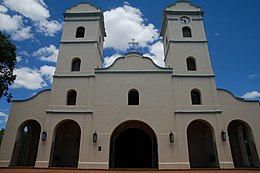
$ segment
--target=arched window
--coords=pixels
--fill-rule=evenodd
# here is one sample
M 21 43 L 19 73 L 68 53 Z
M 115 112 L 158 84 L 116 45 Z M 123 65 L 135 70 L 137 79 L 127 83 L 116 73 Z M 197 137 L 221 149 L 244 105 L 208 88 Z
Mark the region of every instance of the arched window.
M 76 38 L 84 38 L 85 32 L 85 28 L 81 26 L 77 28 L 76 33 Z
M 200 105 L 201 103 L 201 95 L 199 90 L 193 89 L 191 92 L 191 97 L 192 105 Z
M 134 90 L 130 90 L 128 94 L 128 105 L 139 105 L 139 95 L 138 91 L 133 89 Z
M 76 105 L 77 93 L 75 90 L 70 90 L 69 92 L 68 90 L 67 97 L 67 105 Z
M 80 71 L 81 61 L 79 58 L 74 58 L 72 61 L 71 71 Z
M 194 58 L 190 57 L 186 59 L 187 69 L 189 71 L 196 71 L 196 60 Z
M 182 29 L 183 37 L 192 37 L 191 30 L 189 27 L 183 27 Z

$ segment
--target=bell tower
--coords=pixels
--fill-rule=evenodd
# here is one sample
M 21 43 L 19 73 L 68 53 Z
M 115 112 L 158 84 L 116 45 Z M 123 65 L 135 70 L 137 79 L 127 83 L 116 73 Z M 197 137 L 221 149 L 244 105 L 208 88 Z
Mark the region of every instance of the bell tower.
M 83 74 L 93 74 L 95 67 L 102 67 L 103 42 L 106 35 L 105 31 L 104 24 L 103 14 L 101 10 L 87 3 L 80 3 L 67 10 L 64 14 L 64 28 L 62 36 L 60 43 L 60 47 L 57 65 L 56 71 L 55 75 L 64 74 L 72 74 L 71 72 L 75 73 L 75 72 Z
M 161 34 L 163 38 L 164 50 L 166 67 L 173 67 L 173 77 L 175 101 L 175 113 L 182 112 L 194 112 L 198 113 L 202 111 L 207 111 L 211 113 L 220 113 L 218 106 L 218 99 L 216 91 L 215 76 L 211 65 L 209 52 L 203 24 L 203 16 L 204 12 L 198 7 L 186 1 L 178 1 L 164 10 Z
M 165 59 L 166 67 L 173 67 L 175 74 L 185 74 L 189 73 L 196 74 L 209 74 L 213 75 L 213 73 L 209 56 L 207 42 L 204 29 L 203 20 L 203 16 L 204 12 L 198 7 L 193 5 L 186 1 L 179 1 L 170 6 L 165 8 L 161 33 L 161 35 L 163 38 Z
M 103 12 L 98 8 L 88 3 L 80 3 L 68 9 L 64 14 L 64 25 L 57 62 L 56 69 L 54 76 L 50 102 L 50 106 L 62 106 L 58 109 L 63 109 L 64 106 L 69 107 L 73 106 L 74 109 L 78 107 L 91 107 L 92 103 L 91 86 L 92 88 L 95 72 L 95 68 L 102 67 L 103 59 L 103 43 L 106 36 L 104 24 Z

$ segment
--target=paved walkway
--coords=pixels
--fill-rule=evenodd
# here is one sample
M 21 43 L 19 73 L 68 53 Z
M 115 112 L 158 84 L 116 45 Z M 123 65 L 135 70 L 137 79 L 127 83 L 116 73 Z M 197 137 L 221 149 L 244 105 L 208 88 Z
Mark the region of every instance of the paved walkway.
M 260 173 L 260 169 L 227 169 L 223 170 L 219 169 L 201 169 L 183 170 L 93 170 L 73 169 L 56 169 L 50 168 L 46 169 L 26 168 L 0 168 L 0 173 Z

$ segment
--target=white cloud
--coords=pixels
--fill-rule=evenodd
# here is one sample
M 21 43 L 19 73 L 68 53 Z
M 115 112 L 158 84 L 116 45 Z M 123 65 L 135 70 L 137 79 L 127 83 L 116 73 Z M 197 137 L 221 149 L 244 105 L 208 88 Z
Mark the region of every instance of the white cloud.
M 162 42 L 160 41 L 159 41 L 155 43 L 149 46 L 148 45 L 149 51 L 150 52 L 145 54 L 142 56 L 150 57 L 154 62 L 154 63 L 158 65 L 158 66 L 165 67 L 164 57 L 163 46 Z M 115 55 L 109 56 L 104 58 L 104 66 L 107 67 L 111 65 L 116 59 L 122 56 L 123 55 L 117 54 L 113 54 Z
M 117 58 L 121 57 L 121 55 L 117 54 L 113 54 L 115 55 L 109 56 L 104 58 L 104 67 L 107 67 L 111 65 Z
M 53 66 L 49 66 L 45 65 L 41 67 L 40 66 L 40 71 L 43 77 L 44 75 L 48 81 L 49 79 L 49 81 L 51 84 L 53 80 L 53 76 L 56 68 Z
M 36 28 L 37 26 L 37 31 L 42 32 L 46 35 L 44 36 L 53 36 L 62 29 L 62 24 L 55 20 L 47 21 L 49 20 L 44 20 L 40 21 L 41 22 L 35 24 Z
M 34 0 L 5 0 L 3 1 L 6 6 L 11 9 L 18 12 L 24 16 L 33 20 L 34 21 L 40 21 L 50 17 L 50 15 L 48 9 L 46 9 L 46 4 L 45 6 L 42 2 L 44 1 Z
M 26 56 L 30 56 L 28 52 L 24 50 L 20 51 L 19 50 L 18 54 Z
M 22 59 L 21 56 L 16 56 L 17 63 L 18 61 L 19 63 Z
M 245 93 L 243 96 L 240 97 L 247 99 L 254 99 L 258 97 L 260 97 L 260 92 L 256 91 L 253 91 Z
M 16 31 L 20 28 L 21 28 L 23 24 L 22 18 L 23 17 L 19 15 L 15 15 L 11 16 L 7 14 L 0 12 L 0 29 L 1 31 L 5 31 L 9 33 Z
M 219 36 L 221 34 L 217 33 L 214 33 L 215 36 Z
M 252 74 L 248 76 L 248 79 L 254 80 L 254 79 L 258 78 L 259 75 L 257 74 Z
M 142 14 L 139 9 L 138 9 L 126 4 L 122 7 L 118 7 L 104 12 L 104 15 L 106 31 L 108 33 L 106 39 L 105 38 L 104 48 L 112 48 L 116 50 L 123 51 L 124 51 L 128 48 L 129 48 L 128 42 L 132 40 L 133 37 L 138 42 L 140 47 L 145 47 L 150 43 L 151 43 L 156 40 L 159 36 L 158 31 L 153 24 L 150 23 L 146 25 L 143 18 Z
M 56 48 L 56 46 L 51 44 L 48 48 L 48 46 L 44 47 L 41 48 L 34 52 L 33 53 L 32 55 L 39 58 L 40 60 L 45 61 L 52 62 L 56 62 L 57 60 L 59 49 Z
M 0 112 L 0 117 L 4 117 L 4 121 L 2 121 L 2 123 L 6 123 L 8 119 L 8 115 L 3 112 Z M 0 124 L 1 124 L 1 123 L 0 122 Z
M 60 23 L 56 20 L 50 20 L 50 13 L 47 6 L 44 2 L 43 0 L 3 0 L 3 3 L 6 7 L 3 6 L 0 6 L 0 11 L 2 11 L 0 18 L 3 22 L 2 24 L 6 25 L 4 21 L 9 21 L 8 25 L 15 25 L 12 27 L 12 31 L 16 31 L 19 29 L 20 31 L 24 31 L 23 33 L 25 33 L 25 31 L 24 27 L 21 23 L 18 27 L 14 27 L 17 22 L 16 15 L 12 17 L 6 14 L 2 14 L 7 12 L 7 11 L 6 6 L 10 9 L 21 14 L 23 16 L 22 18 L 24 22 L 26 19 L 31 19 L 32 23 L 33 21 L 33 26 L 35 26 L 37 31 L 42 33 L 46 36 L 53 36 L 62 29 L 62 24 Z M 33 38 L 28 35 L 33 36 L 27 32 L 27 37 L 23 36 L 24 37 L 17 37 L 20 38 Z M 11 26 L 2 26 L 2 27 L 11 28 Z M 1 22 L 0 21 L 0 25 L 1 27 Z M 28 27 L 25 27 L 26 28 L 28 29 Z
M 9 10 L 4 6 L 0 5 L 0 12 L 5 13 Z
M 163 43 L 160 41 L 156 42 L 153 45 L 149 46 L 149 53 L 144 54 L 144 56 L 147 56 L 151 58 L 158 66 L 165 67 L 164 56 L 163 47 Z
M 42 77 L 42 75 L 39 70 L 35 69 L 31 69 L 27 67 L 22 67 L 22 68 L 14 70 L 14 74 L 17 75 L 14 83 L 12 86 L 12 88 L 24 88 L 34 90 L 42 88 L 47 86 L 47 84 Z
M 19 88 L 24 88 L 32 90 L 35 90 L 43 88 L 48 86 L 46 81 L 49 81 L 49 83 L 52 83 L 53 79 L 53 75 L 55 70 L 55 67 L 54 66 L 50 66 L 44 65 L 45 66 L 41 66 L 40 69 L 32 69 L 28 67 L 24 67 L 17 69 L 14 70 L 14 74 L 17 75 L 14 83 L 11 87 L 16 89 Z
M 21 28 L 18 30 L 13 34 L 12 35 L 12 39 L 17 40 L 15 41 L 20 41 L 28 39 L 33 38 L 33 34 L 31 32 L 31 27 L 29 26 L 30 27 Z

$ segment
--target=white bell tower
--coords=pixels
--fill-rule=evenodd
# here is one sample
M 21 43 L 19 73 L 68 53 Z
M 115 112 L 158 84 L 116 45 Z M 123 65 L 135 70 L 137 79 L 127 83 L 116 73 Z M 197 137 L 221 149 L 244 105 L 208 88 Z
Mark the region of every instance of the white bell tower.
M 184 1 L 179 1 L 169 7 L 166 7 L 163 17 L 163 22 L 162 26 L 161 35 L 163 38 L 165 59 L 166 67 L 173 67 L 175 74 L 186 74 L 190 73 L 195 74 L 202 74 L 213 75 L 211 64 L 208 51 L 208 47 L 204 29 L 203 20 L 203 15 L 204 13 L 199 7 L 195 6 L 188 2 Z

